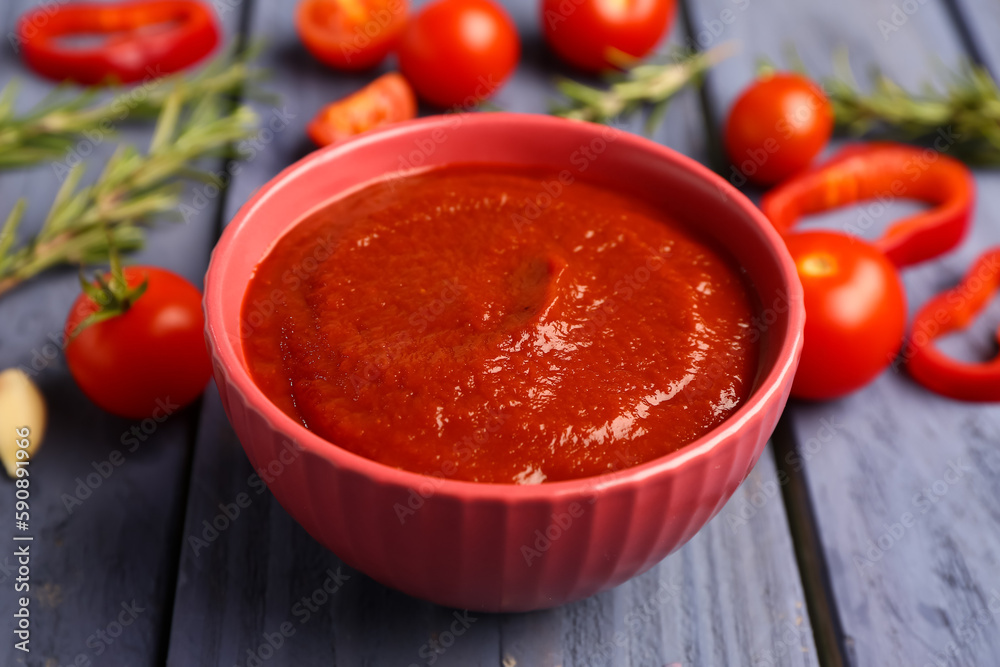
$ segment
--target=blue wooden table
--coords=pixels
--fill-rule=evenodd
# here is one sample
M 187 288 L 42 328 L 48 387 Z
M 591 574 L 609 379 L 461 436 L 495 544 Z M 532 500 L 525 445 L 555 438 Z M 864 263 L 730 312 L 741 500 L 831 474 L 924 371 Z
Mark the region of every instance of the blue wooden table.
M 32 651 L 29 655 L 13 649 L 14 549 L 0 549 L 1 665 L 70 665 L 187 666 L 414 665 L 531 667 L 847 665 L 889 667 L 996 666 L 1000 657 L 1000 407 L 962 404 L 929 394 L 892 369 L 862 391 L 836 402 L 791 403 L 763 458 L 721 513 L 687 545 L 647 573 L 611 591 L 555 609 L 527 614 L 465 616 L 468 630 L 457 638 L 446 633 L 457 612 L 403 596 L 345 567 L 305 533 L 257 483 L 211 385 L 200 402 L 171 416 L 136 446 L 122 439 L 134 424 L 99 411 L 78 391 L 54 345 L 78 288 L 74 271 L 58 269 L 0 298 L 0 366 L 28 368 L 45 393 L 51 412 L 48 440 L 33 463 Z M 781 62 L 792 45 L 812 74 L 830 74 L 835 50 L 845 47 L 859 76 L 875 65 L 913 89 L 945 67 L 973 58 L 1000 74 L 1000 5 L 983 0 L 688 0 L 668 41 L 702 49 L 737 39 L 742 50 L 710 73 L 703 91 L 686 91 L 672 104 L 654 139 L 721 170 L 719 124 L 736 93 L 751 80 L 758 56 Z M 184 224 L 164 224 L 151 231 L 148 248 L 133 259 L 174 269 L 200 285 L 217 234 L 254 189 L 310 150 L 302 128 L 320 106 L 362 86 L 371 76 L 342 75 L 323 68 L 305 53 L 294 34 L 291 1 L 213 0 L 228 35 L 265 41 L 261 63 L 275 74 L 266 85 L 281 101 L 255 104 L 263 119 L 286 118 L 258 138 L 260 149 L 220 196 L 191 189 L 185 197 L 199 213 Z M 979 171 L 979 200 L 973 231 L 957 252 L 904 274 L 911 313 L 929 296 L 954 283 L 980 248 L 1000 242 L 1000 173 Z M 523 38 L 523 62 L 494 102 L 510 111 L 545 112 L 554 95 L 552 77 L 565 71 L 543 46 L 533 0 L 505 0 Z M 0 211 L 24 194 L 31 199 L 25 229 L 37 228 L 59 183 L 52 165 L 0 174 Z M 942 341 L 949 353 L 969 358 L 990 356 L 1000 308 L 996 302 L 969 333 Z M 0 81 L 24 79 L 20 104 L 27 109 L 51 88 L 25 71 L 9 46 L 0 51 Z M 32 0 L 6 0 L 0 8 L 0 28 L 5 35 Z M 860 215 L 852 210 L 821 218 L 816 224 L 843 229 Z M 14 487 L 0 480 L 0 516 L 13 516 Z M 93 173 L 114 146 L 100 140 L 87 148 Z M 141 144 L 149 139 L 150 127 L 135 123 L 122 137 Z M 907 208 L 895 203 L 877 219 L 877 228 Z M 233 519 L 231 509 L 241 493 L 250 499 Z

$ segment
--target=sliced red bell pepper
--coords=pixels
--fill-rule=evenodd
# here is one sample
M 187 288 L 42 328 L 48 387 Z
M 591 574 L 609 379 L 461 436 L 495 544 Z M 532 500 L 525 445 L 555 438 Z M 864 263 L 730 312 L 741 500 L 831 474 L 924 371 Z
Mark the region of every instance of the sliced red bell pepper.
M 44 4 L 24 14 L 18 24 L 18 37 L 26 65 L 39 74 L 58 81 L 69 80 L 84 84 L 127 83 L 171 73 L 192 65 L 211 52 L 219 42 L 219 30 L 213 10 L 205 3 L 193 0 L 136 0 L 110 3 Z M 85 38 L 97 35 L 105 37 L 95 45 L 74 45 L 67 40 L 74 37 Z
M 950 358 L 939 351 L 933 343 L 934 339 L 950 332 L 965 328 L 986 305 L 995 292 L 1000 288 L 1000 247 L 995 247 L 980 256 L 957 286 L 933 298 L 920 310 L 915 319 L 908 349 L 904 354 L 908 359 L 908 369 L 913 378 L 924 387 L 942 395 L 965 401 L 1000 401 L 1000 354 L 985 363 L 967 363 Z M 1000 328 L 996 335 L 1000 341 Z
M 887 142 L 878 142 L 848 146 L 826 162 L 779 185 L 762 198 L 761 208 L 781 234 L 789 231 L 800 217 L 863 201 L 877 199 L 883 204 L 898 198 L 920 200 L 933 208 L 901 219 L 890 225 L 874 244 L 898 267 L 909 266 L 935 257 L 955 247 L 962 239 L 967 229 L 974 202 L 975 186 L 971 171 L 960 162 L 934 150 Z

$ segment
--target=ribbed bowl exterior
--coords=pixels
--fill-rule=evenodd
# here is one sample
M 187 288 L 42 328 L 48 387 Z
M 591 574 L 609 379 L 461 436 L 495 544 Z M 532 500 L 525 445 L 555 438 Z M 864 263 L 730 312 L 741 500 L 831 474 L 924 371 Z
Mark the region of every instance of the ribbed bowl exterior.
M 694 201 L 674 206 L 676 216 L 700 214 L 747 270 L 771 319 L 761 339 L 763 364 L 754 394 L 737 412 L 710 433 L 680 451 L 644 465 L 593 478 L 533 486 L 478 484 L 433 478 L 388 468 L 325 442 L 282 413 L 253 385 L 241 356 L 239 306 L 253 268 L 277 237 L 276 223 L 257 223 L 277 211 L 314 210 L 350 185 L 330 182 L 330 169 L 350 157 L 355 182 L 366 182 L 365 163 L 372 174 L 388 173 L 395 158 L 412 143 L 441 129 L 447 117 L 413 122 L 350 145 L 322 151 L 289 168 L 261 190 L 237 215 L 214 253 L 206 283 L 206 333 L 225 410 L 254 468 L 268 472 L 269 488 L 286 510 L 315 538 L 352 567 L 393 588 L 442 605 L 482 611 L 523 611 L 555 606 L 611 588 L 644 571 L 684 544 L 721 509 L 756 463 L 784 408 L 801 348 L 802 298 L 794 267 L 777 236 L 748 200 L 701 166 L 658 145 L 636 137 L 615 137 L 620 154 L 604 169 L 634 180 L 643 175 L 667 198 L 681 192 Z M 538 150 L 554 135 L 570 147 L 603 135 L 601 127 L 528 115 L 480 114 L 451 129 L 449 152 L 441 150 L 436 163 L 479 161 L 537 163 Z M 295 186 L 316 180 L 304 193 Z M 638 172 L 622 175 L 623 164 Z

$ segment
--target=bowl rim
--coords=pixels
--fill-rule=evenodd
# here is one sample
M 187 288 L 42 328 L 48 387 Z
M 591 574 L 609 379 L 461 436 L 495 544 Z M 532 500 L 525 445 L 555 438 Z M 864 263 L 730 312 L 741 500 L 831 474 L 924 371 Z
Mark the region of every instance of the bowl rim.
M 213 357 L 228 383 L 235 387 L 246 404 L 256 410 L 274 432 L 340 467 L 350 469 L 378 483 L 418 490 L 430 482 L 434 488 L 430 495 L 486 501 L 526 501 L 588 497 L 620 486 L 629 486 L 677 469 L 693 460 L 707 455 L 737 434 L 749 422 L 761 417 L 788 387 L 801 349 L 805 317 L 801 286 L 794 263 L 779 234 L 756 205 L 729 182 L 700 163 L 668 147 L 629 132 L 622 132 L 615 143 L 666 161 L 717 188 L 728 206 L 736 207 L 757 226 L 774 252 L 788 303 L 788 324 L 776 360 L 762 377 L 753 392 L 736 411 L 713 429 L 678 450 L 638 465 L 593 476 L 531 485 L 479 482 L 452 479 L 395 468 L 354 453 L 310 431 L 280 409 L 256 385 L 245 366 L 240 336 L 227 331 L 223 311 L 224 296 L 222 285 L 241 233 L 266 201 L 279 195 L 285 184 L 326 163 L 336 160 L 343 154 L 402 135 L 417 135 L 453 121 L 446 115 L 432 115 L 372 130 L 349 140 L 314 151 L 282 170 L 255 191 L 229 222 L 213 250 L 206 275 L 204 295 L 205 329 Z M 570 127 L 599 134 L 607 127 L 538 114 L 490 112 L 465 114 L 462 125 L 474 128 L 502 125 L 531 126 L 555 133 Z

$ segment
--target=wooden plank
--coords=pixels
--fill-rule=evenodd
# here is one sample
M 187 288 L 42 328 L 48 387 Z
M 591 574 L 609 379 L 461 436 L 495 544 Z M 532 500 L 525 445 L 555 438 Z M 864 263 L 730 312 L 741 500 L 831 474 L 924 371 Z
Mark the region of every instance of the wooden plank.
M 1000 484 L 1000 406 L 963 404 L 928 394 L 901 373 L 888 371 L 862 391 L 834 403 L 792 403 L 788 414 L 804 467 L 845 640 L 847 662 L 859 665 L 963 665 L 996 664 L 1000 655 L 997 612 L 1000 608 L 1000 517 L 995 510 Z M 753 57 L 763 54 L 780 61 L 782 49 L 793 43 L 811 73 L 829 74 L 833 49 L 847 44 L 855 71 L 862 74 L 875 64 L 910 88 L 931 77 L 940 63 L 953 65 L 966 55 L 947 13 L 939 3 L 917 3 L 909 14 L 891 0 L 847 0 L 835 4 L 811 0 L 794 4 L 766 1 L 750 4 L 723 32 L 744 42 L 746 57 L 723 65 L 709 77 L 709 90 L 716 108 L 725 111 L 738 91 L 751 80 Z M 953 284 L 980 250 L 1000 240 L 996 174 L 979 172 L 979 206 L 973 230 L 959 249 L 939 261 L 904 272 L 911 315 L 932 294 Z M 950 337 L 942 345 L 956 356 L 979 359 L 991 354 L 990 331 L 995 330 L 1000 309 L 995 304 L 967 335 Z M 727 0 L 691 3 L 702 26 L 733 6 Z M 863 208 L 823 217 L 823 225 L 840 229 L 857 222 Z M 884 213 L 869 211 L 878 220 L 871 233 L 905 208 L 895 204 Z
M 347 568 L 308 536 L 259 485 L 212 391 L 207 396 L 196 450 L 168 664 L 180 667 L 223 664 L 248 665 L 265 658 L 268 666 L 310 664 L 428 665 L 436 638 L 450 626 L 455 612 L 398 594 Z M 568 606 L 529 614 L 474 615 L 469 630 L 434 661 L 438 665 L 582 666 L 676 664 L 719 665 L 747 664 L 796 666 L 817 664 L 770 448 L 759 465 L 725 510 L 683 549 L 652 570 L 614 590 Z M 252 34 L 271 45 L 264 59 L 279 72 L 272 83 L 292 121 L 237 178 L 226 204 L 228 218 L 258 186 L 306 151 L 302 130 L 306 120 L 324 103 L 360 86 L 368 78 L 343 76 L 320 68 L 299 48 L 288 13 L 274 4 L 260 4 L 253 18 Z M 508 2 L 524 40 L 524 57 L 518 72 L 495 100 L 504 109 L 543 113 L 553 95 L 550 79 L 560 69 L 541 43 L 534 1 Z M 676 102 L 655 138 L 689 154 L 703 156 L 705 134 L 696 94 L 688 93 Z M 295 604 L 321 587 L 331 571 L 351 575 L 340 590 L 306 619 Z M 241 493 L 246 494 L 239 517 L 227 519 Z M 276 637 L 283 623 L 290 623 L 288 637 Z
M 951 13 L 952 19 L 959 31 L 971 59 L 979 62 L 989 67 L 995 79 L 997 76 L 997 68 L 1000 64 L 1000 45 L 995 38 L 1000 27 L 1000 8 L 994 3 L 977 0 L 947 0 L 946 5 Z
M 198 407 L 181 410 L 159 425 L 149 421 L 139 440 L 131 433 L 134 423 L 105 414 L 83 396 L 68 373 L 59 348 L 63 321 L 79 290 L 75 269 L 55 270 L 0 298 L 0 367 L 23 366 L 33 374 L 45 394 L 50 409 L 49 430 L 43 447 L 31 464 L 31 558 L 30 604 L 32 631 L 29 655 L 13 649 L 13 639 L 0 645 L 0 665 L 69 665 L 92 659 L 93 664 L 162 665 L 174 580 L 193 432 L 198 419 Z M 172 268 L 200 286 L 214 235 L 219 202 L 213 202 L 185 224 L 167 224 L 150 232 L 148 249 L 130 259 Z M 0 209 L 4 216 L 20 195 L 30 201 L 23 232 L 37 229 L 60 182 L 51 164 L 27 170 L 0 174 Z M 27 109 L 52 89 L 52 84 L 27 73 L 9 47 L 0 51 L 0 85 L 15 77 L 22 82 L 18 108 Z M 14 595 L 13 547 L 4 547 L 0 562 L 0 615 L 11 620 L 20 594 Z M 74 149 L 90 163 L 88 177 L 94 177 L 115 144 L 115 140 L 82 140 Z M 11 522 L 3 531 L 8 546 L 13 526 L 14 486 L 0 481 L 0 513 Z M 6 36 L 30 2 L 18 0 L 0 6 L 0 27 Z M 146 147 L 153 126 L 146 121 L 124 128 L 120 138 Z M 239 11 L 230 11 L 222 18 L 228 36 L 236 29 Z M 117 626 L 124 605 L 134 610 L 121 617 L 129 626 Z

